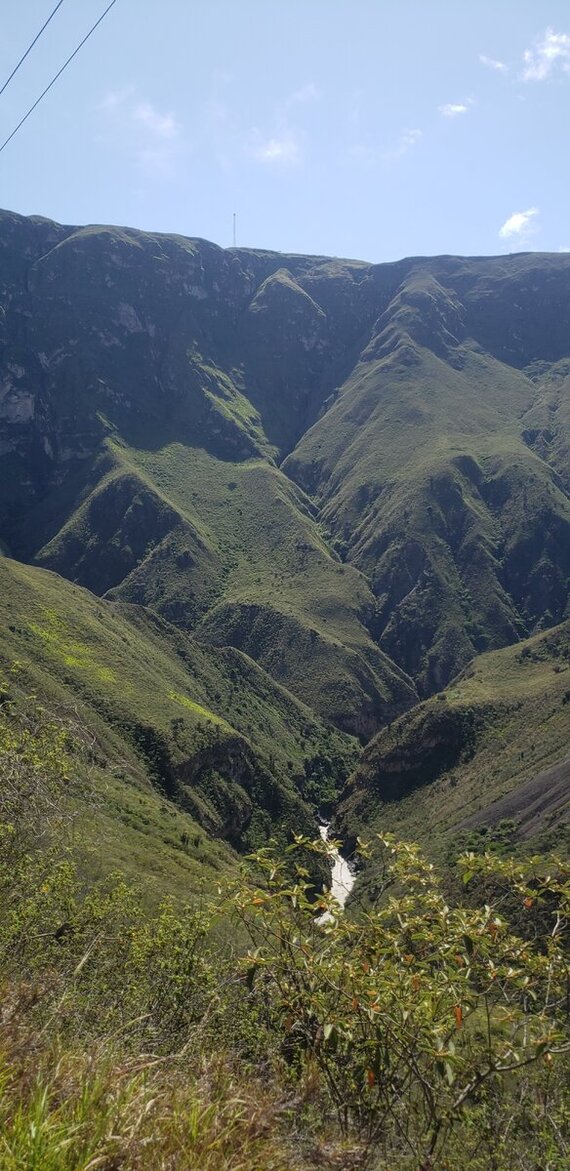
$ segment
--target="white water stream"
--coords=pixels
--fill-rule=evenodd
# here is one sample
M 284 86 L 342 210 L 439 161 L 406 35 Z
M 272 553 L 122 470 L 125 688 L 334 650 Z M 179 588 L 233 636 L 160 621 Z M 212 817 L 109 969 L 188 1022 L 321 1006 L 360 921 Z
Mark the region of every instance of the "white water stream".
M 342 910 L 355 881 L 355 876 L 349 864 L 341 855 L 338 850 L 334 849 L 331 854 L 332 867 L 331 884 L 330 890 Z M 321 824 L 318 830 L 323 841 L 328 841 L 328 824 Z M 326 912 L 320 918 L 320 922 L 325 921 L 328 916 Z

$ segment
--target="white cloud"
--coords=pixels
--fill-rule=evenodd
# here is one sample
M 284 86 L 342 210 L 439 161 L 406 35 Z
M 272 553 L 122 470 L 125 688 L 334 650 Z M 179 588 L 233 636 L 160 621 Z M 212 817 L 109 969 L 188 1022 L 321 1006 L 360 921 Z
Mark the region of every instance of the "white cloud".
M 133 87 L 108 92 L 96 108 L 105 123 L 105 138 L 127 150 L 137 163 L 150 177 L 168 177 L 172 175 L 176 156 L 181 147 L 181 135 L 182 127 L 171 112 L 162 112 L 148 100 L 140 98 Z
M 303 104 L 320 99 L 321 93 L 317 85 L 313 82 L 309 82 L 293 92 L 286 101 L 286 105 Z
M 125 102 L 133 95 L 134 90 L 131 85 L 120 90 L 114 91 L 108 91 L 96 108 L 97 110 L 110 112 L 116 110 L 120 107 L 124 106 Z
M 246 150 L 257 161 L 270 166 L 291 166 L 300 162 L 302 153 L 301 146 L 307 134 L 298 128 L 303 125 L 299 107 L 307 107 L 321 99 L 321 91 L 314 81 L 309 81 L 292 91 L 274 108 L 272 113 L 273 133 L 269 134 L 257 127 L 250 130 Z
M 522 76 L 522 81 L 542 81 L 548 77 L 558 63 L 566 73 L 570 71 L 570 35 L 563 33 L 555 33 L 552 28 L 547 28 L 542 39 L 536 41 L 534 49 L 527 49 L 523 55 L 524 66 Z
M 281 167 L 295 165 L 301 161 L 302 146 L 307 136 L 299 107 L 307 107 L 321 99 L 321 91 L 314 81 L 309 81 L 291 92 L 272 110 L 273 133 L 269 134 L 257 127 L 250 130 L 246 147 L 246 152 L 260 163 Z
M 439 111 L 445 118 L 453 118 L 464 114 L 468 112 L 469 106 L 472 104 L 470 100 L 468 103 L 448 103 L 439 107 Z
M 497 59 L 488 56 L 484 54 L 480 54 L 479 61 L 484 65 L 489 68 L 499 72 L 506 72 L 508 67 L 505 63 Z
M 515 236 L 523 238 L 531 233 L 535 222 L 535 218 L 539 213 L 539 209 L 534 207 L 521 212 L 515 212 L 506 220 L 499 230 L 499 236 L 506 239 Z
M 570 245 L 561 245 L 563 246 L 559 246 L 558 251 L 560 253 L 570 253 Z
M 422 130 L 415 128 L 407 128 L 402 131 L 395 147 L 390 150 L 384 151 L 377 146 L 363 143 L 356 143 L 350 146 L 347 153 L 348 159 L 364 167 L 369 168 L 375 166 L 380 162 L 389 162 L 399 159 L 418 144 L 423 134 Z
M 422 131 L 416 127 L 412 129 L 403 129 L 396 147 L 391 151 L 385 152 L 381 157 L 386 161 L 400 158 L 417 145 L 422 136 Z
M 161 114 L 152 103 L 145 101 L 137 105 L 132 112 L 133 119 L 144 126 L 153 136 L 160 140 L 171 140 L 177 137 L 180 127 L 171 113 Z
M 152 140 L 174 140 L 182 129 L 172 113 L 162 113 L 148 100 L 136 100 L 134 87 L 130 86 L 121 90 L 108 92 L 97 106 L 96 109 L 104 114 L 109 122 L 118 129 L 136 126 L 147 132 Z
M 422 130 L 415 128 L 417 129 L 408 129 L 403 131 L 400 141 L 400 148 L 403 152 L 416 145 L 422 136 Z
M 285 130 L 279 135 L 263 139 L 258 131 L 253 131 L 253 145 L 250 151 L 256 159 L 266 164 L 289 165 L 299 162 L 300 150 L 298 139 L 291 131 Z

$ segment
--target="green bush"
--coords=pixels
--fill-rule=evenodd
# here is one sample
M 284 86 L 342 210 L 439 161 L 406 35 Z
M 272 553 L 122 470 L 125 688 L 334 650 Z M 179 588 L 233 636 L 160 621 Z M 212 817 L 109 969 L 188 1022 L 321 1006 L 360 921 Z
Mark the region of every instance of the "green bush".
M 65 724 L 47 720 L 41 710 L 25 722 L 5 706 L 0 713 L 0 958 L 3 976 L 3 1013 L 0 1023 L 0 1164 L 12 1171 L 93 1171 L 97 1168 L 181 1169 L 198 1165 L 208 1171 L 331 1165 L 402 1171 L 509 1171 L 564 1166 L 568 1117 L 563 1095 L 568 1050 L 568 958 L 564 943 L 570 906 L 569 870 L 558 860 L 518 863 L 497 853 L 466 853 L 459 862 L 470 905 L 448 905 L 435 870 L 416 846 L 383 837 L 383 890 L 378 906 L 359 917 L 340 913 L 332 895 L 319 891 L 312 876 L 325 868 L 327 844 L 300 837 L 284 852 L 267 846 L 249 859 L 227 888 L 208 891 L 201 908 L 164 901 L 154 914 L 145 913 L 139 894 L 118 874 L 86 887 L 72 856 L 73 762 L 81 748 Z M 475 898 L 478 884 L 493 897 L 482 903 Z
M 283 1056 L 299 1078 L 315 1077 L 344 1135 L 355 1135 L 368 1151 L 381 1151 L 391 1166 L 420 1168 L 441 1166 L 458 1133 L 465 1134 L 476 1118 L 491 1126 L 498 1099 L 511 1128 L 538 1108 L 538 1089 L 530 1092 L 528 1073 L 537 1066 L 536 1087 L 541 1084 L 540 1074 L 568 1054 L 568 967 L 563 938 L 570 908 L 569 871 L 560 863 L 544 874 L 535 859 L 531 871 L 492 855 L 467 855 L 460 861 L 466 883 L 478 874 L 506 879 L 528 915 L 539 904 L 548 904 L 548 932 L 525 938 L 513 933 L 497 906 L 449 907 L 435 872 L 416 847 L 384 837 L 386 889 L 382 905 L 358 920 L 336 912 L 331 896 L 323 896 L 316 908 L 326 919 L 318 919 L 306 869 L 299 867 L 293 883 L 287 866 L 269 849 L 254 857 L 262 878 L 257 889 L 243 885 L 233 893 L 235 912 L 253 944 L 245 961 L 248 981 L 268 1010 L 270 1026 L 280 1037 Z M 560 1111 L 560 1084 L 551 1079 L 552 1112 Z M 516 1098 L 521 1076 L 529 1096 L 529 1109 Z M 326 847 L 299 838 L 295 848 L 321 850 Z M 403 893 L 390 895 L 390 884 Z

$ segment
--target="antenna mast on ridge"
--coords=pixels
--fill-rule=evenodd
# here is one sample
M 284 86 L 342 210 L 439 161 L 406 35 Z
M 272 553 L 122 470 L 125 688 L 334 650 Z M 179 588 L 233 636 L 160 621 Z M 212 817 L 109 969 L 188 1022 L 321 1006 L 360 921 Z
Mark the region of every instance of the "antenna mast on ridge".
M 236 223 L 237 217 L 235 211 L 233 214 L 233 247 L 236 247 Z

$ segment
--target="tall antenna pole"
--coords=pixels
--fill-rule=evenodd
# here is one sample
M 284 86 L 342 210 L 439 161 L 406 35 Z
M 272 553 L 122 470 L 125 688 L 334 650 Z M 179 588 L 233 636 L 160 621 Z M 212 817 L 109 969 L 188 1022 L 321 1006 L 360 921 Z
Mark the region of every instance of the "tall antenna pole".
M 234 211 L 233 216 L 233 247 L 236 247 L 236 214 Z

